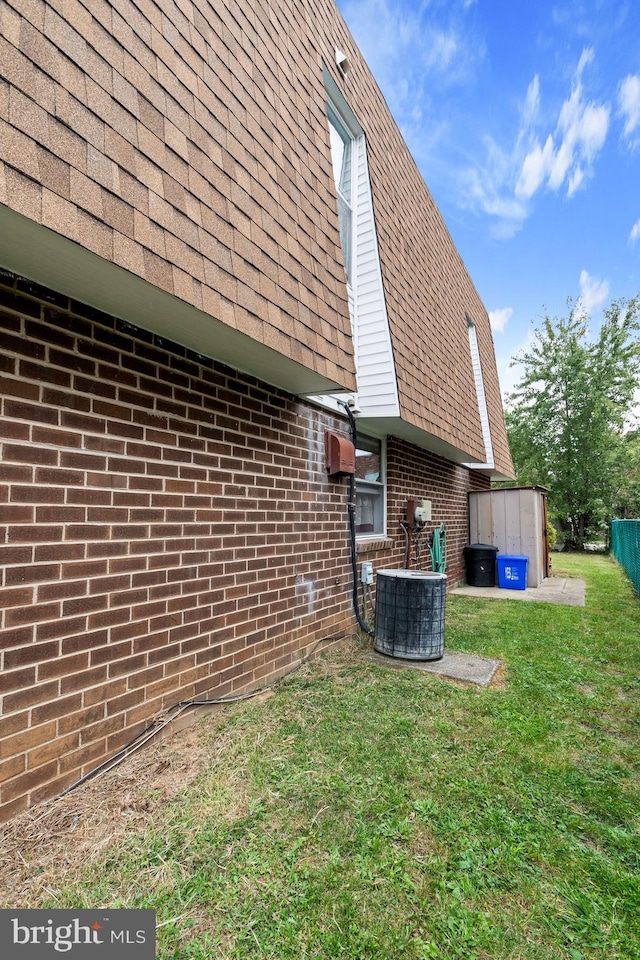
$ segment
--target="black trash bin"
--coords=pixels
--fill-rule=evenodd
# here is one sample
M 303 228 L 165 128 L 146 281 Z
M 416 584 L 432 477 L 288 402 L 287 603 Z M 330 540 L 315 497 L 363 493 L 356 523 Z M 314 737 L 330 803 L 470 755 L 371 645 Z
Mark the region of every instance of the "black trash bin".
M 498 552 L 498 547 L 485 544 L 470 544 L 463 549 L 466 575 L 466 582 L 468 586 L 491 587 L 496 586 L 496 559 Z

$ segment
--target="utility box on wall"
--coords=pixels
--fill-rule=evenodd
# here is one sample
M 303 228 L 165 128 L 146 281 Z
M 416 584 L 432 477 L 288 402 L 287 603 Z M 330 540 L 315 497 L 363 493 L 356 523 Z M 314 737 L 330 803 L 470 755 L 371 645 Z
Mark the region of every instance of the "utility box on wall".
M 528 557 L 527 572 L 527 587 L 537 587 L 550 573 L 550 563 L 546 530 L 547 520 L 546 489 L 541 487 L 515 487 L 469 492 L 469 544 L 492 544 L 498 548 L 500 554 Z
M 343 474 L 355 474 L 355 449 L 353 443 L 348 439 L 328 429 L 325 433 L 325 461 L 328 476 L 339 476 Z

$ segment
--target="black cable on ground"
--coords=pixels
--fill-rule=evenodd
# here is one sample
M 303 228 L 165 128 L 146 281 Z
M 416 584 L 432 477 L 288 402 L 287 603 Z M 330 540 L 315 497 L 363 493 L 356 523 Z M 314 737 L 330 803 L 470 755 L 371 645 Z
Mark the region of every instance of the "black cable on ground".
M 323 640 L 316 641 L 310 652 L 278 679 L 255 690 L 242 694 L 214 699 L 192 699 L 178 702 L 165 710 L 165 714 L 172 714 L 161 719 L 159 718 L 149 724 L 127 744 L 121 748 L 112 756 L 84 775 L 65 789 L 56 799 L 60 799 L 89 780 L 114 768 L 142 747 L 175 720 L 188 709 L 200 706 L 224 705 L 250 699 L 255 697 L 274 687 L 294 673 L 309 661 Z

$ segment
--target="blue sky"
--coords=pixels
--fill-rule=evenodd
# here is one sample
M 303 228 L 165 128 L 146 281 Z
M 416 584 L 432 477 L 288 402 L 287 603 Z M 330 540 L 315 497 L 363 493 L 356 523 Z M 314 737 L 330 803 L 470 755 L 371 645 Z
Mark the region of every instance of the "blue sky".
M 564 315 L 567 297 L 580 298 L 596 327 L 610 300 L 640 294 L 640 2 L 630 0 L 336 0 L 373 73 L 431 191 L 491 317 L 502 392 L 511 390 L 519 371 L 508 366 L 513 353 L 525 346 L 544 314 Z

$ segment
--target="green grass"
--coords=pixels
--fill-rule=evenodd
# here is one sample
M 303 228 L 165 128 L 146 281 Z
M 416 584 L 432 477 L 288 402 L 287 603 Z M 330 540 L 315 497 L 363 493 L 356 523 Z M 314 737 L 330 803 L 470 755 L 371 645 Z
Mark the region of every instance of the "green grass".
M 386 669 L 362 658 L 362 650 L 331 654 L 283 682 L 272 699 L 235 705 L 214 728 L 201 727 L 211 744 L 211 759 L 195 781 L 106 851 L 84 876 L 50 893 L 41 906 L 104 906 L 153 907 L 158 911 L 160 958 L 224 958 L 425 960 L 430 957 L 475 960 L 613 960 L 640 957 L 640 796 L 638 772 L 640 604 L 617 566 L 607 557 L 591 555 L 556 559 L 557 571 L 587 579 L 587 608 L 448 597 L 446 647 L 501 659 L 506 668 L 501 688 L 462 687 L 418 671 Z

